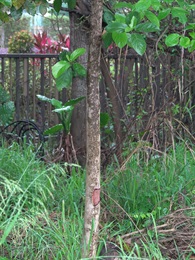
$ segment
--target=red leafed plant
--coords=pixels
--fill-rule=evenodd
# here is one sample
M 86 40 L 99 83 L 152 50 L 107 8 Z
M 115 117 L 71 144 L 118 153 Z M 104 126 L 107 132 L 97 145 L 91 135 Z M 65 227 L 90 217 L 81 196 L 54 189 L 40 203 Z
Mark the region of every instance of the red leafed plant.
M 69 50 L 70 46 L 70 39 L 68 35 L 62 34 L 58 35 L 59 39 L 60 40 L 56 41 L 53 40 L 47 36 L 47 32 L 43 31 L 45 32 L 39 33 L 36 35 L 34 35 L 35 41 L 34 46 L 35 44 L 35 52 L 42 53 L 59 53 L 63 51 L 64 50 Z

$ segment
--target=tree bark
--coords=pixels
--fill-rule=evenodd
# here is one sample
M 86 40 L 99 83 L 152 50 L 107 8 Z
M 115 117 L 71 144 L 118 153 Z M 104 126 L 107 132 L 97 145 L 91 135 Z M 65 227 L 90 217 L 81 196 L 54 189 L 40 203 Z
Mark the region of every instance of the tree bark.
M 71 123 L 71 134 L 73 137 L 73 141 L 76 152 L 77 158 L 79 162 L 84 167 L 86 163 L 86 100 L 83 100 L 76 106 L 73 112 Z M 72 51 L 76 49 L 81 47 L 86 49 L 86 53 L 78 58 L 78 62 L 87 68 L 88 52 L 89 40 L 88 25 L 85 21 L 81 16 L 81 14 L 71 12 L 70 15 L 70 31 L 71 49 Z M 73 78 L 72 93 L 71 95 L 73 99 L 83 96 L 86 96 L 87 90 L 87 78 L 82 78 L 77 77 Z M 81 13 L 85 13 L 85 5 L 81 3 L 85 0 L 80 0 L 76 3 L 80 5 L 79 10 Z M 82 5 L 84 10 L 80 9 Z
M 103 0 L 91 0 L 91 11 L 89 19 L 90 24 L 89 39 L 89 52 L 88 63 L 87 86 L 87 152 L 86 175 L 86 191 L 85 210 L 84 223 L 83 246 L 83 258 L 88 257 L 94 258 L 96 254 L 97 245 L 98 237 L 98 230 L 100 210 L 100 103 L 99 90 L 100 68 L 101 43 L 102 27 L 102 18 Z

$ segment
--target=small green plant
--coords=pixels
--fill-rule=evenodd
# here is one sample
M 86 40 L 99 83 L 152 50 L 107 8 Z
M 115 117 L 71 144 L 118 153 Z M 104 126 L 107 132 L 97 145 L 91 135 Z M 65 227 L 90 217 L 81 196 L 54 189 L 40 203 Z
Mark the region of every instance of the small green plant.
M 24 30 L 22 30 L 22 31 L 14 33 L 14 35 L 10 37 L 8 44 L 8 52 L 11 53 L 31 53 L 34 45 L 34 40 L 30 33 L 28 31 Z
M 59 91 L 63 89 L 63 88 L 67 88 L 71 86 L 73 77 L 85 77 L 86 75 L 86 69 L 80 64 L 76 61 L 79 57 L 85 53 L 87 51 L 83 48 L 79 48 L 77 49 L 71 53 L 67 51 L 62 52 L 59 56 L 60 61 L 55 64 L 52 68 L 52 73 L 54 77 L 56 80 L 56 86 Z
M 56 108 L 52 111 L 57 113 L 59 117 L 61 123 L 54 126 L 44 131 L 44 134 L 47 135 L 51 135 L 55 134 L 60 131 L 63 131 L 67 136 L 70 132 L 71 122 L 71 118 L 73 110 L 76 104 L 85 98 L 86 97 L 80 97 L 76 99 L 72 99 L 67 102 L 63 104 L 62 102 L 58 100 L 53 98 L 51 99 L 41 95 L 37 95 L 37 96 L 41 101 L 45 101 L 50 103 Z
M 15 110 L 14 102 L 10 101 L 10 97 L 7 91 L 0 85 L 0 126 L 5 126 L 9 124 L 13 119 L 13 115 Z
M 62 140 L 62 146 L 61 148 L 65 151 L 64 154 L 65 155 L 64 160 L 69 163 L 77 162 L 75 155 L 72 137 L 70 134 L 71 120 L 73 110 L 76 104 L 86 97 L 80 97 L 76 99 L 72 99 L 65 103 L 64 104 L 59 100 L 52 98 L 53 99 L 40 95 L 36 95 L 40 100 L 48 102 L 52 104 L 56 108 L 52 111 L 57 113 L 60 121 L 60 123 L 48 129 L 43 133 L 46 135 L 50 135 L 55 134 L 60 131 L 63 131 Z M 64 52 L 59 55 L 60 61 L 55 64 L 52 68 L 52 73 L 56 81 L 56 86 L 59 92 L 64 88 L 67 88 L 71 86 L 73 77 L 84 77 L 86 74 L 86 69 L 80 64 L 76 61 L 78 57 L 84 54 L 86 50 L 83 48 L 79 48 L 71 53 L 67 51 Z

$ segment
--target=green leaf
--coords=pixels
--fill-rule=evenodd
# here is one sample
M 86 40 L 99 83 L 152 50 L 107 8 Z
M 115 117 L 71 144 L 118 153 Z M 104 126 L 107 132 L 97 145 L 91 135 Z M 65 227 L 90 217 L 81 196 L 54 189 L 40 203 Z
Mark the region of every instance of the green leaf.
M 173 7 L 171 11 L 172 17 L 175 18 L 177 17 L 182 24 L 185 24 L 187 22 L 186 11 L 185 9 L 178 7 Z
M 180 35 L 176 33 L 175 33 L 168 35 L 165 40 L 165 44 L 169 47 L 172 47 L 178 45 L 179 41 Z
M 135 50 L 139 55 L 143 55 L 145 53 L 146 49 L 146 42 L 143 35 L 135 33 L 131 34 L 128 35 L 128 40 L 127 44 Z
M 118 13 L 115 14 L 115 19 L 117 22 L 124 23 L 126 22 L 126 16 L 122 14 Z
M 103 21 L 107 24 L 111 23 L 114 19 L 114 15 L 109 9 L 104 7 L 103 17 Z
M 86 52 L 86 49 L 84 48 L 78 48 L 72 52 L 70 56 L 70 60 L 71 62 L 75 61 L 75 60 Z
M 175 0 L 164 0 L 165 3 L 171 3 Z
M 54 112 L 60 113 L 63 112 L 68 112 L 73 110 L 75 108 L 72 106 L 63 106 L 63 107 L 52 110 Z
M 126 27 L 127 29 L 127 24 L 118 22 L 114 21 L 116 22 L 113 22 L 107 25 L 105 29 L 106 29 L 107 32 L 114 32 L 121 33 L 125 32 Z
M 159 0 L 152 0 L 151 3 L 152 8 L 156 11 L 158 11 L 161 6 L 161 4 Z
M 125 1 L 117 3 L 114 5 L 114 9 L 128 8 L 130 8 L 131 9 L 133 5 L 131 3 L 123 2 Z
M 40 101 L 45 101 L 51 103 L 51 100 L 53 100 L 45 96 L 37 94 L 39 95 L 37 95 L 38 99 L 42 100 Z
M 180 46 L 186 48 L 190 47 L 191 43 L 190 38 L 188 37 L 181 37 L 180 39 L 180 43 L 179 41 Z
M 47 12 L 47 5 L 46 4 L 43 4 L 39 5 L 39 10 L 40 14 L 44 16 Z
M 60 77 L 63 73 L 69 69 L 71 65 L 68 61 L 60 61 L 56 63 L 52 68 L 52 73 L 54 77 L 55 78 L 56 78 Z
M 158 28 L 159 28 L 160 24 L 158 17 L 150 11 L 147 10 L 145 13 L 145 14 L 149 21 L 153 24 Z
M 57 133 L 58 132 L 63 130 L 63 125 L 62 124 L 58 124 L 50 128 L 45 130 L 43 133 L 45 135 L 52 135 Z
M 56 79 L 56 86 L 58 90 L 59 91 L 60 91 L 64 88 L 66 88 L 70 87 L 72 83 L 72 79 L 73 75 L 72 68 L 70 68 L 67 70 Z
M 62 106 L 62 102 L 56 99 L 52 98 L 51 100 L 51 104 L 56 108 L 61 108 Z
M 85 77 L 87 72 L 85 67 L 82 65 L 78 63 L 73 63 L 72 67 L 73 71 L 74 77 L 78 76 L 81 77 Z
M 71 54 L 71 52 L 64 50 L 66 51 L 61 52 L 59 55 L 59 60 L 70 61 L 70 58 L 69 58 Z M 67 58 L 68 56 L 68 60 Z
M 139 32 L 144 32 L 146 33 L 151 32 L 155 32 L 159 30 L 157 26 L 152 23 L 148 22 L 146 22 L 144 23 L 138 24 L 135 28 L 136 31 Z
M 62 5 L 62 0 L 54 0 L 53 5 L 54 9 L 58 14 L 60 10 Z
M 169 8 L 165 9 L 159 12 L 158 17 L 158 18 L 160 21 L 164 19 L 170 14 L 171 10 L 172 9 Z
M 76 0 L 67 0 L 69 10 L 70 9 L 74 9 L 76 5 Z
M 129 25 L 129 29 L 130 27 L 132 31 L 136 26 L 138 22 L 137 18 L 134 16 L 133 16 Z M 126 32 L 128 31 L 126 30 L 125 30 Z
M 18 20 L 21 18 L 23 11 L 23 9 L 22 8 L 18 9 L 16 9 L 16 8 L 12 6 L 10 10 L 11 15 L 13 18 L 13 19 L 17 21 Z
M 189 48 L 188 47 L 189 52 L 193 52 L 195 49 L 195 40 L 191 40 L 191 44 Z
M 113 41 L 112 38 L 112 33 L 111 33 L 105 32 L 107 33 L 104 33 L 102 37 L 104 46 L 106 49 L 111 45 Z
M 185 29 L 188 30 L 195 30 L 195 23 L 189 23 L 186 27 Z
M 193 40 L 194 38 L 195 40 L 195 32 L 190 32 L 189 34 Z
M 146 0 L 148 1 L 144 0 L 139 0 L 134 6 L 134 10 L 139 11 L 137 12 L 142 12 L 147 10 L 151 5 L 151 0 Z
M 65 106 L 74 106 L 82 100 L 86 98 L 83 96 L 75 99 L 72 99 L 68 101 L 63 105 Z
M 11 7 L 12 5 L 12 0 L 0 0 L 0 4 L 1 2 L 4 6 L 8 7 Z
M 135 26 L 141 21 L 142 17 L 141 18 L 141 13 L 134 11 L 130 12 L 129 11 L 129 14 L 127 14 L 126 18 L 126 22 L 130 27 L 134 28 L 134 26 Z
M 127 35 L 124 31 L 124 33 L 121 33 L 113 32 L 112 35 L 113 40 L 119 48 L 123 48 L 127 43 Z

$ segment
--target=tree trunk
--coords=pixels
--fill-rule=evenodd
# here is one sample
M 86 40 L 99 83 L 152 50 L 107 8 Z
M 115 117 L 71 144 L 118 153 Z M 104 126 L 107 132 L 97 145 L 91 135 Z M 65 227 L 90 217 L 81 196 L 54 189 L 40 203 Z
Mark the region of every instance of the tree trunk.
M 78 103 L 73 112 L 71 126 L 71 134 L 73 138 L 74 145 L 79 163 L 84 167 L 86 163 L 86 100 L 84 100 Z M 80 57 L 79 56 L 78 62 L 87 68 L 88 53 L 89 39 L 88 30 L 85 20 L 81 19 L 81 15 L 77 13 L 70 13 L 70 31 L 71 49 L 72 51 L 76 49 L 81 47 L 86 49 L 86 53 Z M 82 78 L 77 77 L 73 78 L 72 93 L 72 97 L 73 99 L 77 98 L 81 96 L 86 96 L 87 88 L 87 78 Z M 84 0 L 79 0 L 78 3 L 82 2 Z M 81 12 L 85 12 L 82 9 Z
M 91 0 L 91 12 L 89 20 L 90 24 L 89 39 L 89 54 L 88 63 L 87 86 L 87 153 L 86 176 L 86 191 L 85 210 L 84 223 L 83 246 L 83 258 L 88 257 L 94 258 L 96 254 L 97 243 L 98 239 L 98 230 L 100 210 L 100 104 L 99 89 L 100 67 L 101 44 L 102 24 L 102 10 L 103 0 Z

